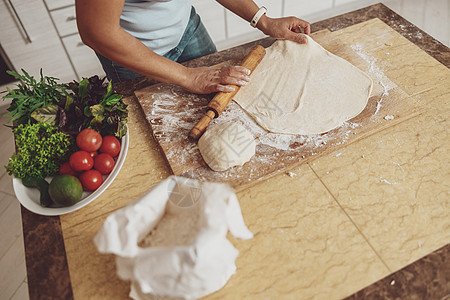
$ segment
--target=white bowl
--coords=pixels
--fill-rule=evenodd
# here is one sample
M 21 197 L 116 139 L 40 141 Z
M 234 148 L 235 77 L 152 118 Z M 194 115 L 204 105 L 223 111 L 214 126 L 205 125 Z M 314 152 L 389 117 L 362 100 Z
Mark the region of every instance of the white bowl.
M 35 188 L 30 188 L 23 185 L 21 179 L 13 177 L 13 187 L 17 198 L 24 207 L 30 211 L 40 215 L 53 216 L 65 214 L 75 211 L 85 206 L 94 200 L 104 192 L 114 180 L 118 174 L 125 160 L 129 144 L 129 135 L 127 134 L 121 138 L 121 151 L 116 161 L 114 169 L 107 177 L 99 188 L 93 192 L 83 192 L 82 199 L 77 203 L 71 206 L 65 207 L 44 207 L 40 205 L 40 192 Z

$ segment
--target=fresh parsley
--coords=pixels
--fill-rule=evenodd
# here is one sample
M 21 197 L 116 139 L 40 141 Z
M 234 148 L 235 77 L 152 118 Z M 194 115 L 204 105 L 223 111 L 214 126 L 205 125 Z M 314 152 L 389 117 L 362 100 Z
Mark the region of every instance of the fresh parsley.
M 69 159 L 70 155 L 75 151 L 75 143 L 73 137 L 61 132 L 57 132 L 57 128 L 47 123 L 37 123 L 32 125 L 24 124 L 18 125 L 13 131 L 17 148 L 17 152 L 10 157 L 8 163 L 5 167 L 9 175 L 13 175 L 17 178 L 23 179 L 29 177 L 40 177 L 44 178 L 48 176 L 52 176 L 58 173 L 60 165 Z

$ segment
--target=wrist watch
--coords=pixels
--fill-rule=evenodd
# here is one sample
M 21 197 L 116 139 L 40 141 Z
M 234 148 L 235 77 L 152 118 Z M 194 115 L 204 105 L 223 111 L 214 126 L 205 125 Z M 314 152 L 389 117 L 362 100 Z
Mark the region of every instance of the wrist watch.
M 265 14 L 266 14 L 267 10 L 263 5 L 256 13 L 252 19 L 250 23 L 250 24 L 252 27 L 256 27 L 257 24 L 261 17 Z

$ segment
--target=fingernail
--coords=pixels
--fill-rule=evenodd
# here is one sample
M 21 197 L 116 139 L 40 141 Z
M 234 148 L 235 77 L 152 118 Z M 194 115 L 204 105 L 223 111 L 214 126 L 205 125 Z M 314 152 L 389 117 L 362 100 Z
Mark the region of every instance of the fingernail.
M 251 71 L 250 70 L 245 68 L 245 73 L 248 75 L 250 75 Z
M 244 80 L 248 82 L 252 79 L 248 76 L 244 76 Z
M 243 80 L 239 80 L 238 82 L 239 83 L 237 84 L 242 86 L 247 84 L 248 82 Z

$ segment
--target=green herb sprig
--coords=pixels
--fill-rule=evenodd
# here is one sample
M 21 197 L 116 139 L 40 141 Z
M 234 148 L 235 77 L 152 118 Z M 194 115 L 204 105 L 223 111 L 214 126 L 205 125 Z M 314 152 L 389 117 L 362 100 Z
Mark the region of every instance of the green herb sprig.
M 62 84 L 58 84 L 56 77 L 43 76 L 41 68 L 40 73 L 40 80 L 38 81 L 32 76 L 22 69 L 23 75 L 13 71 L 7 71 L 7 73 L 13 76 L 17 79 L 21 81 L 21 83 L 17 84 L 17 89 L 13 89 L 7 88 L 7 94 L 1 98 L 6 99 L 12 99 L 11 105 L 6 109 L 10 112 L 5 115 L 11 117 L 8 123 L 15 121 L 19 124 L 30 124 L 36 121 L 30 116 L 36 109 L 53 104 L 57 104 L 66 99 L 68 95 L 66 86 Z

